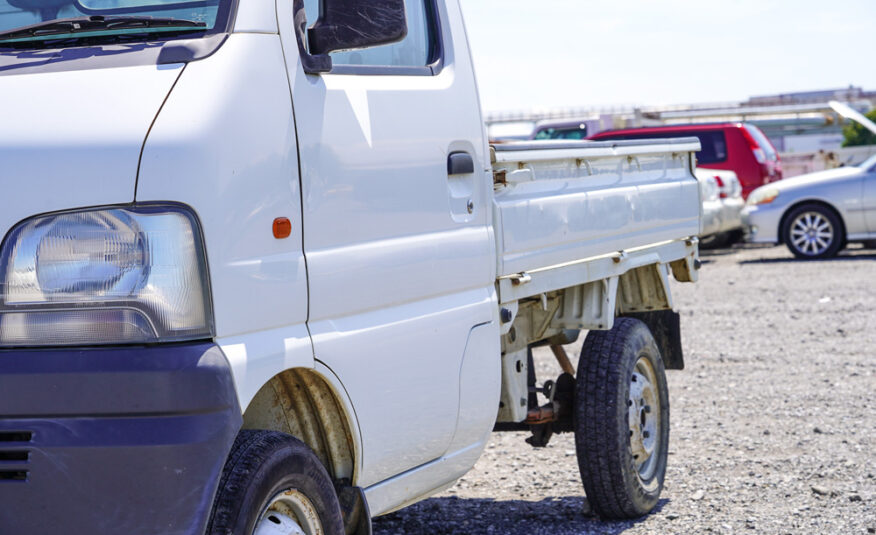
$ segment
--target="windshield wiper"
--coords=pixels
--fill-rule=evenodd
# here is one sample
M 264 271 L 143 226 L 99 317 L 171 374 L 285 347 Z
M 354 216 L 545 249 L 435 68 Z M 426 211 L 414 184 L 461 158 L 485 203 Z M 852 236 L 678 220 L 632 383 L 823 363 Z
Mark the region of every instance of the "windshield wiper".
M 182 31 L 195 31 L 208 29 L 206 23 L 184 19 L 170 18 L 156 18 L 145 16 L 123 16 L 113 17 L 91 16 L 60 19 L 0 32 L 0 42 L 11 40 L 48 37 L 91 32 L 102 32 L 116 30 L 134 30 L 141 29 L 147 32 L 154 29 L 178 28 Z

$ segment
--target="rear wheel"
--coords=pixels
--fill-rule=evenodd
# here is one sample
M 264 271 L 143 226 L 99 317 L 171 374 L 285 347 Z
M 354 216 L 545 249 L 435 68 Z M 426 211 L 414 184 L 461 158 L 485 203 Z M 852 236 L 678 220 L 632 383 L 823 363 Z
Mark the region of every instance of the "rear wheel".
M 633 518 L 649 513 L 657 503 L 662 488 L 666 470 L 669 434 L 669 402 L 663 362 L 653 337 L 644 322 L 630 318 L 618 318 L 610 331 L 590 331 L 585 340 L 578 366 L 575 424 L 575 437 L 578 463 L 586 495 L 595 512 L 605 518 Z
M 805 204 L 794 209 L 787 217 L 783 226 L 782 237 L 786 245 L 795 257 L 802 259 L 821 259 L 834 257 L 842 248 L 845 237 L 841 221 L 833 211 L 823 205 L 815 204 Z
M 330 477 L 314 453 L 302 442 L 289 435 L 272 431 L 243 430 L 239 433 L 226 463 L 214 503 L 207 531 L 207 535 L 344 535 L 344 528 L 339 503 Z

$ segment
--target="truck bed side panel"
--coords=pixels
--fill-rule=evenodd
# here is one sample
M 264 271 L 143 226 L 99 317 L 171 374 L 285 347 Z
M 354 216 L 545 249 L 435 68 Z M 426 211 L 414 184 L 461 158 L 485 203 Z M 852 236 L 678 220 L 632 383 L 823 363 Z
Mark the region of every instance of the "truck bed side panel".
M 683 146 L 671 147 L 661 153 L 658 145 L 644 146 L 640 144 L 626 151 L 634 154 L 625 154 L 618 150 L 580 149 L 577 159 L 558 149 L 553 160 L 548 151 L 520 151 L 513 156 L 513 161 L 497 161 L 496 168 L 505 172 L 506 184 L 497 188 L 494 204 L 499 249 L 498 270 L 500 277 L 665 241 L 685 238 L 699 233 L 700 207 L 698 183 L 691 173 L 691 155 L 681 150 Z M 533 161 L 527 161 L 526 152 L 533 152 Z

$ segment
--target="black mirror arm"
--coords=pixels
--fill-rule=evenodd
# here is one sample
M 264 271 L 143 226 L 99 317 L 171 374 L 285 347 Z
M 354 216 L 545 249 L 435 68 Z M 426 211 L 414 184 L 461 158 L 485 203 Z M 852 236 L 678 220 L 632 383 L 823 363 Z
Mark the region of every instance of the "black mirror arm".
M 305 74 L 317 74 L 331 71 L 332 67 L 332 58 L 327 54 L 321 54 L 311 55 L 308 51 L 306 46 L 307 40 L 307 20 L 303 0 L 294 0 L 293 8 L 294 12 L 294 27 L 301 60 Z

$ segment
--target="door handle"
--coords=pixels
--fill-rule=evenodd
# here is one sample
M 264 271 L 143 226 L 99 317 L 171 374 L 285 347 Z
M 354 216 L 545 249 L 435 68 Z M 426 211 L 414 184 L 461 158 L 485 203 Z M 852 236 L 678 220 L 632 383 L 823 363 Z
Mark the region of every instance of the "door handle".
M 451 175 L 469 174 L 474 173 L 474 162 L 472 156 L 467 152 L 459 151 L 449 153 L 447 161 L 447 167 L 448 175 L 453 176 Z

